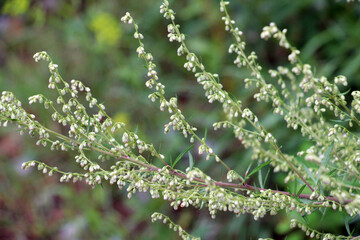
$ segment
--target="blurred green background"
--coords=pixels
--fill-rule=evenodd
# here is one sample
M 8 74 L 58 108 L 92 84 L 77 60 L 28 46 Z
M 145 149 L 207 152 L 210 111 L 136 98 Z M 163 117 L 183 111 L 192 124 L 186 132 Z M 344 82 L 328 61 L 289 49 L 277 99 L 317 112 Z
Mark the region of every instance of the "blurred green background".
M 36 52 L 44 50 L 50 54 L 65 79 L 79 79 L 92 89 L 94 95 L 107 106 L 108 113 L 117 120 L 122 121 L 160 149 L 167 159 L 174 158 L 190 145 L 180 134 L 173 132 L 163 135 L 163 126 L 168 120 L 168 114 L 160 112 L 157 105 L 146 99 L 150 91 L 144 87 L 146 69 L 135 53 L 137 45 L 133 38 L 133 28 L 119 22 L 127 10 L 131 12 L 145 37 L 145 48 L 153 54 L 158 65 L 160 80 L 166 85 L 167 97 L 178 96 L 180 107 L 193 125 L 198 126 L 200 136 L 208 129 L 208 142 L 228 164 L 239 172 L 244 173 L 250 161 L 251 151 L 245 150 L 241 143 L 234 139 L 231 130 L 212 131 L 212 123 L 223 118 L 220 104 L 207 104 L 201 86 L 197 85 L 193 75 L 183 70 L 184 59 L 176 55 L 176 44 L 167 42 L 166 22 L 159 13 L 160 0 L 105 1 L 83 0 L 0 0 L 0 90 L 13 91 L 28 111 L 35 113 L 46 126 L 59 129 L 58 125 L 51 122 L 50 114 L 40 106 L 28 106 L 27 97 L 41 92 L 48 96 L 56 96 L 47 87 L 48 72 L 46 64 L 33 62 L 32 56 Z M 160 223 L 150 223 L 150 214 L 155 211 L 165 213 L 191 233 L 204 239 L 256 239 L 261 236 L 293 240 L 306 238 L 302 231 L 289 229 L 289 216 L 283 213 L 256 221 L 246 214 L 236 218 L 233 214 L 219 213 L 216 219 L 212 220 L 206 210 L 199 211 L 191 208 L 173 211 L 164 200 L 153 200 L 146 194 L 138 194 L 128 201 L 125 192 L 105 183 L 92 189 L 83 183 L 71 184 L 58 183 L 58 176 L 48 177 L 34 170 L 22 171 L 20 167 L 22 162 L 35 159 L 66 170 L 77 168 L 72 153 L 52 152 L 45 148 L 35 147 L 35 139 L 19 136 L 14 128 L 0 128 L 0 239 L 20 240 L 31 239 L 177 239 L 177 235 Z M 300 1 L 236 0 L 230 5 L 231 13 L 239 28 L 243 30 L 248 52 L 255 51 L 265 68 L 287 63 L 287 52 L 271 42 L 264 42 L 259 37 L 262 27 L 273 21 L 281 28 L 287 28 L 289 38 L 302 52 L 301 56 L 303 60 L 316 66 L 317 75 L 323 74 L 331 79 L 340 73 L 348 77 L 351 90 L 360 89 L 360 4 L 334 0 Z M 283 120 L 271 112 L 269 105 L 255 103 L 251 96 L 256 90 L 246 90 L 242 81 L 249 73 L 245 70 L 237 69 L 232 63 L 234 57 L 226 53 L 232 39 L 224 30 L 217 0 L 179 0 L 172 3 L 182 30 L 187 36 L 189 48 L 200 55 L 208 71 L 218 73 L 225 88 L 241 99 L 259 115 L 264 125 L 277 137 L 285 152 L 292 154 L 312 144 L 301 137 L 298 132 L 287 130 Z M 320 213 L 313 213 L 308 219 L 310 226 L 325 231 L 347 235 L 342 215 L 328 211 L 323 219 Z M 225 170 L 211 161 L 204 161 L 194 152 L 196 165 L 218 180 L 225 179 Z M 284 189 L 282 174 L 273 174 L 271 169 L 270 187 Z M 360 235 L 359 219 L 350 219 L 350 228 Z M 186 159 L 177 166 L 184 170 L 188 163 Z

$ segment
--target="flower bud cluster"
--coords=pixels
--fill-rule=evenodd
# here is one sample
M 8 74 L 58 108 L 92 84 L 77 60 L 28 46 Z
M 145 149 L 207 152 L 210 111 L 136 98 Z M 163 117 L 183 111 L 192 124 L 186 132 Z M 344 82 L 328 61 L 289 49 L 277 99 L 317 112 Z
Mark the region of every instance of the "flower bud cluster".
M 164 111 L 166 107 L 168 111 L 171 114 L 169 123 L 165 124 L 164 132 L 168 133 L 171 127 L 175 131 L 181 132 L 185 138 L 190 136 L 190 142 L 194 142 L 197 138 L 201 143 L 199 147 L 199 154 L 207 153 L 206 158 L 208 160 L 214 155 L 216 162 L 224 163 L 221 160 L 206 143 L 205 139 L 201 139 L 194 133 L 197 129 L 189 124 L 177 105 L 177 99 L 173 97 L 168 100 L 164 97 L 165 92 L 164 87 L 159 81 L 156 70 L 155 72 L 156 65 L 153 61 L 153 58 L 151 54 L 146 52 L 143 44 L 141 40 L 139 40 L 139 48 L 141 48 L 141 52 L 138 51 L 139 57 L 145 61 L 148 72 L 147 76 L 151 78 L 144 84 L 150 89 L 155 85 L 157 91 L 149 95 L 149 97 L 154 103 L 156 99 L 159 99 L 160 105 L 160 110 Z M 197 58 L 195 54 L 189 52 L 184 43 L 185 38 L 184 34 L 180 33 L 179 28 L 180 26 L 173 23 L 167 27 L 169 33 L 168 35 L 169 41 L 175 40 L 181 43 L 181 44 L 178 50 L 178 55 L 187 54 L 187 61 L 184 66 L 188 71 L 196 71 L 196 68 L 204 69 L 204 68 Z M 218 91 L 218 89 L 222 89 L 222 85 L 218 83 L 215 87 L 211 82 L 205 80 L 207 72 L 197 76 L 199 82 L 203 82 L 204 90 L 205 88 L 210 102 L 216 100 L 223 102 L 225 91 Z M 159 10 L 174 21 L 175 17 L 171 14 L 175 13 L 170 9 L 167 1 L 164 1 Z M 132 19 L 129 13 L 123 18 Z M 135 32 L 138 32 L 138 26 L 134 23 Z M 218 77 L 215 73 L 212 77 Z
M 164 18 L 169 19 L 173 21 L 175 18 L 175 12 L 171 9 L 169 9 L 169 2 L 166 0 L 164 0 L 160 7 L 160 13 L 163 14 Z
M 292 219 L 290 225 L 291 228 L 298 228 L 302 230 L 310 239 L 331 240 L 343 240 L 352 239 L 352 237 L 350 237 L 339 235 L 334 235 L 330 233 L 325 233 L 317 231 L 313 229 L 312 229 L 305 224 L 295 219 Z
M 173 231 L 178 232 L 179 236 L 184 240 L 200 240 L 200 238 L 194 237 L 189 234 L 180 226 L 171 221 L 169 217 L 160 213 L 156 212 L 152 214 L 151 217 L 152 222 L 159 221 L 160 221 L 164 224 L 167 224 L 169 228 L 175 230 Z
M 353 108 L 356 113 L 360 114 L 360 91 L 354 91 L 350 94 L 353 96 L 353 102 L 352 100 L 351 104 Z
M 180 43 L 185 40 L 185 35 L 181 33 L 178 33 L 178 29 L 181 27 L 178 25 L 177 24 L 175 28 L 172 24 L 169 24 L 168 27 L 168 32 L 169 32 L 167 36 L 170 42 L 176 41 Z M 186 68 L 190 71 L 191 70 L 191 66 L 186 67 L 184 66 Z M 182 51 L 180 50 L 178 50 L 178 53 Z M 192 62 L 188 63 L 191 64 L 191 63 Z M 195 71 L 194 69 L 193 71 Z
M 34 55 L 33 57 L 36 62 L 40 61 L 41 60 L 49 61 L 50 60 L 48 54 L 44 51 L 40 52 L 39 52 L 35 54 Z

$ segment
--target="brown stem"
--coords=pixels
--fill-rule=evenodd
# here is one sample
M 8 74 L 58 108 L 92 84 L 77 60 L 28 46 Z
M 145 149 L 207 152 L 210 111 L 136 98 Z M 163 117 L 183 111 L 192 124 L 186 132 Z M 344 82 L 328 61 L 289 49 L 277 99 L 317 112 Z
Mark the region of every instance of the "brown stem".
M 255 188 L 254 186 L 244 183 L 245 184 L 226 183 L 228 182 L 215 181 L 214 183 L 216 186 L 229 188 L 246 189 L 244 190 L 256 191 L 256 189 L 260 191 L 267 191 L 269 190 L 273 192 L 283 194 L 283 195 L 297 197 L 301 199 L 307 199 L 311 200 L 311 195 L 309 194 L 298 194 L 290 193 L 285 191 L 275 190 L 263 188 Z M 158 171 L 161 169 L 160 168 L 147 164 L 131 158 L 129 157 L 121 157 L 121 158 L 132 162 L 148 168 L 149 170 L 154 171 Z M 187 176 L 174 170 L 170 170 L 170 174 L 183 178 L 187 178 Z M 326 199 L 332 201 L 339 203 L 341 202 L 338 198 L 329 196 L 325 196 Z M 202 179 L 198 178 L 194 178 L 194 180 L 198 182 L 204 183 L 206 182 Z M 345 203 L 349 203 L 353 201 L 354 200 L 346 200 Z M 113 155 L 112 153 L 112 156 L 117 157 Z
M 230 183 L 218 181 L 213 182 L 217 186 L 221 187 L 241 189 L 253 191 L 259 190 L 260 191 L 267 191 L 269 190 L 273 192 L 283 194 L 283 195 L 297 197 L 303 199 L 307 199 L 311 200 L 309 194 L 292 194 L 288 192 L 284 191 L 275 190 L 262 188 L 256 188 L 253 186 L 245 183 L 241 184 Z M 116 158 L 125 160 L 147 168 L 149 170 L 158 172 L 162 169 L 152 165 L 132 158 L 126 155 L 118 156 L 111 152 L 106 151 L 97 147 L 91 146 L 90 149 L 110 156 Z M 52 134 L 61 139 L 80 144 L 78 141 L 73 139 L 44 127 L 42 128 Z M 180 173 L 175 170 L 170 169 L 170 174 L 186 179 L 187 178 L 186 174 Z M 326 199 L 335 202 L 340 203 L 340 201 L 337 197 L 325 196 Z M 203 179 L 198 178 L 194 178 L 194 180 L 201 183 L 206 183 Z M 346 200 L 345 203 L 349 203 L 354 200 Z M 19 123 L 22 125 L 27 125 L 23 124 Z M 8 120 L 12 121 L 11 119 Z

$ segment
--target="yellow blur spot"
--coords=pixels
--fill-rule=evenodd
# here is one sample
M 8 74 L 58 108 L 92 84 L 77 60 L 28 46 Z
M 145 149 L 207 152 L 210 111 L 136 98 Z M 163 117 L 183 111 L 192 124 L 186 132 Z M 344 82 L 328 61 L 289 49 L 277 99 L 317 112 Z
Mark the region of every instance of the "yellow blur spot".
M 112 118 L 114 122 L 121 122 L 126 124 L 124 125 L 128 127 L 129 122 L 130 124 L 130 119 L 129 115 L 125 112 L 118 112 L 118 114 L 117 112 L 113 118 Z
M 120 38 L 122 33 L 119 21 L 113 16 L 111 14 L 105 13 L 98 13 L 93 18 L 90 23 L 90 29 L 94 32 L 97 42 L 103 45 L 113 46 L 117 44 Z
M 30 3 L 29 0 L 7 0 L 5 4 L 2 12 L 5 14 L 9 14 L 13 16 L 16 16 L 24 13 L 28 10 L 29 4 Z

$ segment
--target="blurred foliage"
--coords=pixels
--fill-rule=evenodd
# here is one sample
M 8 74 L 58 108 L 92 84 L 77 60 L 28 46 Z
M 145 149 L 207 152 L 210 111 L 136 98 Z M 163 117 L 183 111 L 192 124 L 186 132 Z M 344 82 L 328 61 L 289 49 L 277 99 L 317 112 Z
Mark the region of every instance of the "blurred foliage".
M 4 14 L 8 14 L 14 16 L 16 16 L 24 13 L 28 10 L 30 2 L 28 1 L 30 0 L 14 0 L 12 1 L 6 1 L 4 6 L 3 11 Z
M 46 50 L 60 66 L 60 71 L 66 79 L 79 79 L 92 88 L 96 97 L 104 102 L 110 114 L 118 120 L 126 122 L 162 150 L 167 159 L 175 159 L 178 154 L 188 147 L 188 143 L 177 133 L 162 134 L 167 115 L 160 112 L 147 98 L 148 92 L 144 86 L 145 69 L 135 52 L 137 44 L 133 39 L 133 31 L 127 26 L 121 25 L 119 19 L 126 11 L 130 11 L 140 26 L 147 49 L 151 51 L 159 65 L 160 75 L 169 95 L 178 97 L 180 106 L 193 124 L 198 126 L 200 133 L 208 129 L 208 141 L 229 165 L 243 174 L 250 162 L 248 151 L 244 151 L 241 142 L 234 140 L 231 131 L 214 132 L 211 128 L 212 123 L 222 117 L 218 104 L 208 105 L 201 89 L 191 75 L 183 69 L 183 59 L 176 56 L 176 46 L 167 42 L 166 24 L 159 13 L 160 0 L 133 1 L 35 0 L 4 0 L 0 4 L 0 90 L 11 90 L 25 103 L 28 97 L 40 92 L 52 96 L 46 88 L 49 75 L 44 64 L 35 65 L 31 57 L 35 52 Z M 206 211 L 191 209 L 172 210 L 164 200 L 150 200 L 149 196 L 140 194 L 129 202 L 123 192 L 114 187 L 105 184 L 92 190 L 84 184 L 59 184 L 56 176 L 49 178 L 35 172 L 22 171 L 19 166 L 26 160 L 36 159 L 65 168 L 74 161 L 71 153 L 54 154 L 46 149 L 36 147 L 29 137 L 22 138 L 4 129 L 0 130 L 0 239 L 177 239 L 175 234 L 159 223 L 149 224 L 150 214 L 155 211 L 164 212 L 190 232 L 206 239 L 247 239 L 270 236 L 281 240 L 286 232 L 289 240 L 304 239 L 303 232 L 289 229 L 289 217 L 284 214 L 255 221 L 251 217 L 244 215 L 237 217 L 223 212 L 213 221 Z M 264 66 L 273 67 L 286 62 L 287 53 L 273 43 L 264 42 L 259 39 L 261 28 L 273 20 L 278 26 L 289 30 L 289 38 L 301 51 L 303 60 L 317 66 L 317 72 L 331 78 L 340 73 L 346 75 L 353 90 L 360 88 L 360 5 L 356 3 L 347 4 L 343 1 L 308 0 L 294 1 L 241 0 L 231 4 L 232 14 L 243 31 L 250 50 L 255 50 Z M 306 144 L 298 132 L 287 131 L 285 123 L 278 117 L 272 114 L 266 104 L 256 104 L 252 98 L 253 89 L 245 89 L 242 80 L 248 73 L 232 65 L 233 57 L 226 52 L 231 40 L 223 28 L 216 0 L 172 1 L 183 30 L 188 36 L 189 47 L 201 56 L 209 71 L 219 73 L 225 88 L 236 96 L 241 96 L 245 105 L 250 106 L 269 130 L 277 137 L 285 152 L 292 153 L 299 150 Z M 330 232 L 347 234 L 341 217 L 330 211 L 323 217 L 315 214 L 308 218 L 309 224 Z M 194 152 L 196 166 L 223 180 L 225 171 L 210 162 L 202 161 L 201 156 Z M 24 106 L 50 127 L 61 128 L 50 121 L 50 116 L 39 106 Z M 277 174 L 267 182 L 269 187 L 283 189 L 290 187 L 278 184 L 284 176 Z M 358 219 L 350 219 L 350 227 L 359 233 Z M 178 163 L 185 170 L 188 161 Z
M 121 31 L 120 24 L 116 18 L 110 14 L 106 13 L 97 13 L 93 18 L 90 23 L 89 25 L 90 29 L 94 32 L 96 39 L 96 40 L 99 44 L 108 45 L 113 48 L 118 43 L 121 36 Z

